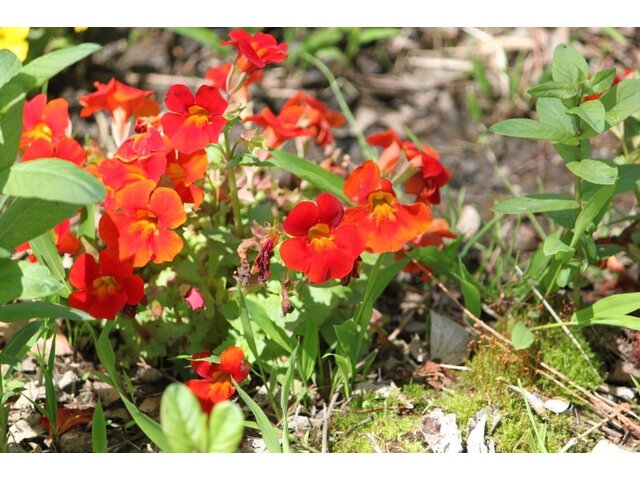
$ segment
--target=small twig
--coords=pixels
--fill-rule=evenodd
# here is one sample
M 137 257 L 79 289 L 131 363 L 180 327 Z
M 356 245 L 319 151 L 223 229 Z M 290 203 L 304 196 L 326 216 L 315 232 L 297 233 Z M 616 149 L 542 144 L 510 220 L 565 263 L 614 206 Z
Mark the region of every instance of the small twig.
M 374 419 L 374 415 L 371 415 L 366 418 L 360 422 L 348 428 L 342 435 L 346 436 L 350 434 L 355 430 L 360 427 L 368 423 Z
M 328 443 L 328 434 L 329 420 L 333 410 L 338 397 L 340 393 L 341 385 L 338 385 L 336 392 L 331 399 L 328 408 L 325 403 L 325 413 L 323 421 L 322 434 L 322 440 L 321 453 L 327 453 Z
M 366 433 L 365 435 L 368 439 L 372 445 L 375 452 L 376 453 L 383 453 L 379 445 L 371 433 Z
M 618 412 L 614 411 L 609 415 L 605 418 L 591 427 L 581 434 L 577 436 L 572 438 L 560 449 L 558 453 L 565 453 L 580 441 L 585 438 L 592 433 L 597 430 L 610 421 L 612 416 L 616 415 Z

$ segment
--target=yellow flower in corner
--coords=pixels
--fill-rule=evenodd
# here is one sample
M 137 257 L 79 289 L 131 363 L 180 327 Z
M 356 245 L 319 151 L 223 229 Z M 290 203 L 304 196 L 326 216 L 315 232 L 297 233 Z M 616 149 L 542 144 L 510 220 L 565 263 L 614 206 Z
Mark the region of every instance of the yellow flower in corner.
M 27 38 L 29 34 L 30 27 L 0 27 L 0 50 L 6 49 L 12 52 L 22 61 L 26 59 L 28 51 L 29 45 Z

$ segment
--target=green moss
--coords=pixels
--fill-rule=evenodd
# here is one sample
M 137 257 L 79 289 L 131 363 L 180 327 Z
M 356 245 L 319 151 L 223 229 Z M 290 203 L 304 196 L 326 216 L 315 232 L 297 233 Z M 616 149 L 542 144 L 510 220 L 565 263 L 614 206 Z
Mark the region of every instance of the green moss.
M 572 333 L 586 354 L 591 363 L 587 360 L 565 333 L 558 330 L 547 330 L 539 335 L 541 359 L 565 375 L 576 383 L 589 390 L 593 390 L 604 381 L 598 372 L 603 371 L 603 364 L 601 360 L 592 350 L 580 331 L 573 330 Z M 545 378 L 541 379 L 540 386 L 549 392 L 566 395 L 563 389 Z

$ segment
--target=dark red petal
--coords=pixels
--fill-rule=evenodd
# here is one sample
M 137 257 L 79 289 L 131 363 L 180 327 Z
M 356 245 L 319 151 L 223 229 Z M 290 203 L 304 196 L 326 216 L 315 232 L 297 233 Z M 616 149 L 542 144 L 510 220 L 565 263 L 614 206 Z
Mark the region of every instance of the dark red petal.
M 208 111 L 210 115 L 222 115 L 226 110 L 228 103 L 222 97 L 218 88 L 206 85 L 202 85 L 198 90 L 195 96 L 195 103 Z
M 87 254 L 83 254 L 76 259 L 69 274 L 69 280 L 72 286 L 79 289 L 88 288 L 92 288 L 94 280 L 102 274 L 93 256 Z
M 326 224 L 333 228 L 339 225 L 342 220 L 344 213 L 344 208 L 340 201 L 333 195 L 329 193 L 324 193 L 318 196 L 317 200 L 319 223 Z

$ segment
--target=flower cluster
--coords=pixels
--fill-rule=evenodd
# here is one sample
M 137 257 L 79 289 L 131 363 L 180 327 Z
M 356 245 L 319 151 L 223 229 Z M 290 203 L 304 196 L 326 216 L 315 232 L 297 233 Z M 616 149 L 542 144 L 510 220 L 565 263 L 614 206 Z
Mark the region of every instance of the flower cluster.
M 317 205 L 311 202 L 303 202 L 296 205 L 284 222 L 284 229 L 292 238 L 286 240 L 280 247 L 280 254 L 285 265 L 290 269 L 304 273 L 311 282 L 320 283 L 332 279 L 346 279 L 357 269 L 359 256 L 366 250 L 373 253 L 398 252 L 399 256 L 409 245 L 422 246 L 434 244 L 434 236 L 440 239 L 453 236 L 444 220 L 431 220 L 430 205 L 440 203 L 440 188 L 450 180 L 450 173 L 440 162 L 437 152 L 424 144 L 420 149 L 410 141 L 402 142 L 397 134 L 391 130 L 368 137 L 368 142 L 383 149 L 378 162 L 369 159 L 351 172 L 344 184 L 343 194 L 353 204 L 345 209 L 335 196 L 325 193 L 318 197 Z M 415 203 L 405 203 L 399 200 L 391 180 L 382 176 L 397 171 L 403 152 L 406 158 L 405 165 L 409 170 L 410 177 L 403 186 L 404 193 L 415 195 Z

